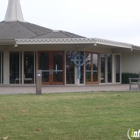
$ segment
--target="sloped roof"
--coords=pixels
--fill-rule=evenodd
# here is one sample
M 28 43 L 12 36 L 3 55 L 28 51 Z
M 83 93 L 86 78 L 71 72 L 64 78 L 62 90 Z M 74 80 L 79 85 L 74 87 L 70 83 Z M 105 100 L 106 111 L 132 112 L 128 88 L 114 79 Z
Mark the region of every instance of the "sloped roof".
M 71 33 L 63 31 L 54 31 L 54 30 L 43 27 L 33 24 L 26 22 L 15 21 L 13 22 L 7 22 L 4 21 L 0 22 L 0 40 L 7 39 L 30 39 L 34 38 L 38 39 L 45 38 L 84 38 L 84 37 Z

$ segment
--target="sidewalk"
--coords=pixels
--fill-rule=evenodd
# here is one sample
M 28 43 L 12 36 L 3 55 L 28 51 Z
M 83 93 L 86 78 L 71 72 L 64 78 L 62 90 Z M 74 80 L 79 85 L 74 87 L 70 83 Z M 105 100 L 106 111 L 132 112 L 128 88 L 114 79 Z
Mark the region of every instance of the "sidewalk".
M 78 86 L 72 85 L 74 86 L 48 86 L 42 87 L 42 93 L 54 93 L 71 92 L 92 92 L 109 91 L 129 91 L 129 85 L 125 84 L 124 85 L 118 84 L 120 85 L 90 85 Z M 35 94 L 36 92 L 36 87 L 32 86 L 33 87 L 0 87 L 0 94 L 30 94 L 28 93 Z M 137 91 L 137 87 L 134 87 L 131 89 Z

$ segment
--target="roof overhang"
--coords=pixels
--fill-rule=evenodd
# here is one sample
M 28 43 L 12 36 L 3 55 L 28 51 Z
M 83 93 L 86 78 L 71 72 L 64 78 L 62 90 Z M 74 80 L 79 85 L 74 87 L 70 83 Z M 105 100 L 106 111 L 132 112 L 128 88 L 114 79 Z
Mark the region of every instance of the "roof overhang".
M 0 40 L 0 45 L 15 45 L 16 44 L 16 40 Z
M 113 41 L 101 39 L 95 38 L 48 38 L 46 39 L 16 39 L 16 44 L 19 45 L 37 45 L 41 44 L 39 45 L 44 44 L 80 44 L 78 45 L 83 44 L 98 44 L 117 47 L 124 48 L 128 48 L 126 49 L 130 48 L 130 49 L 132 48 L 132 44 L 131 44 L 120 42 Z
M 19 46 L 19 48 L 21 44 L 21 46 L 32 45 L 30 46 L 39 45 L 50 45 L 48 44 L 57 45 L 77 45 L 77 50 L 85 49 L 85 50 L 89 48 L 108 49 L 112 49 L 113 54 L 114 53 L 119 52 L 131 51 L 136 50 L 140 50 L 140 47 L 132 44 L 120 42 L 108 40 L 96 38 L 45 38 L 43 39 L 14 39 L 4 40 L 0 40 L 0 46 L 2 45 L 6 45 L 6 46 L 10 45 Z M 84 45 L 86 46 L 83 46 Z
M 140 50 L 140 46 L 133 45 L 132 48 L 132 50 Z

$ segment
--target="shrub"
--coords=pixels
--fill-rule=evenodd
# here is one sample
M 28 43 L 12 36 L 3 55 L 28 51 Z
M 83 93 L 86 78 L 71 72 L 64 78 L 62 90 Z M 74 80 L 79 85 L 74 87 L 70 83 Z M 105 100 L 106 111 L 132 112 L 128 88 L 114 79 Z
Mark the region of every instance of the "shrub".
M 122 84 L 128 84 L 129 82 L 129 78 L 138 78 L 139 76 L 139 74 L 135 73 L 122 73 Z

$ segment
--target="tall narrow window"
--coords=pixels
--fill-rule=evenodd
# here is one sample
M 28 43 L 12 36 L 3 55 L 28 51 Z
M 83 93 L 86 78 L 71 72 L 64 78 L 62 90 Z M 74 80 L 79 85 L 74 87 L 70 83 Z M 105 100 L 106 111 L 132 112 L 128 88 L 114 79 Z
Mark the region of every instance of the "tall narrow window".
M 106 79 L 105 72 L 105 54 L 100 54 L 100 64 L 101 70 L 100 77 L 101 83 L 105 83 L 105 77 Z
M 24 52 L 24 79 L 23 77 L 24 81 L 24 84 L 33 84 L 34 82 L 34 52 Z
M 92 57 L 93 61 L 92 64 L 93 62 L 92 66 L 93 64 L 93 73 L 92 71 L 93 75 L 93 80 L 94 82 L 98 82 L 98 68 L 99 70 L 98 65 L 98 54 L 93 54 L 93 59 Z
M 115 59 L 116 63 L 115 67 L 116 65 L 116 82 L 120 82 L 120 55 L 116 55 Z
M 81 80 L 80 78 L 80 84 L 84 84 L 84 66 L 85 65 L 81 66 L 80 72 L 81 76 L 80 75 Z M 82 51 L 79 53 L 84 56 L 84 52 Z
M 86 68 L 85 66 L 86 70 L 86 83 L 89 84 L 98 84 L 99 80 L 99 55 L 95 53 L 91 53 L 90 52 L 86 53 Z
M 72 59 L 74 55 L 74 51 L 67 51 L 66 54 L 66 84 L 74 84 L 75 82 L 75 66 L 73 62 L 70 60 Z
M 22 64 L 21 57 L 22 59 L 21 55 L 21 52 L 10 52 L 10 83 L 13 84 L 21 84 L 22 82 Z
M 52 58 L 53 56 L 53 63 L 52 61 L 53 65 L 53 68 L 52 66 L 53 70 L 53 83 L 55 83 L 62 82 L 63 84 L 64 78 L 64 72 L 63 67 L 64 69 L 64 64 L 62 63 L 64 63 L 63 59 L 64 57 L 64 53 L 62 52 L 53 52 L 52 56 L 53 54 Z
M 91 53 L 86 53 L 86 83 L 87 83 L 91 84 L 92 82 L 92 76 L 91 78 L 92 73 L 91 68 L 92 70 L 92 64 L 91 66 L 92 61 L 92 57 Z
M 107 55 L 108 65 L 108 82 L 112 82 L 112 55 L 110 54 Z

